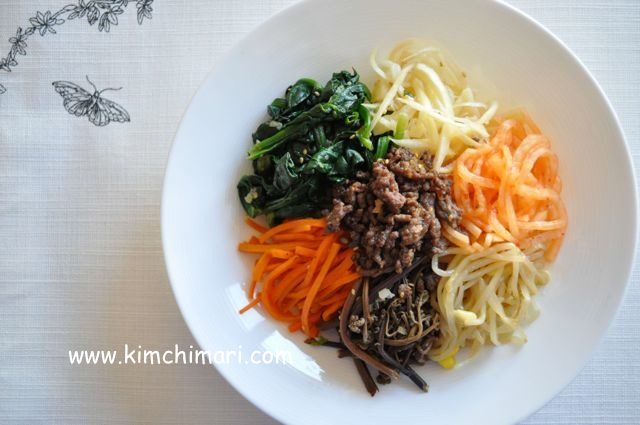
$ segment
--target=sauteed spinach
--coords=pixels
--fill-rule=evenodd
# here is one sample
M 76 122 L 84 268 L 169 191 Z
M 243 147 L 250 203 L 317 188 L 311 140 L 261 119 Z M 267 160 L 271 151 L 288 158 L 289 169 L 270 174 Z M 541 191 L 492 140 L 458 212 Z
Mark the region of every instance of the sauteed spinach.
M 275 99 L 267 108 L 269 119 L 258 126 L 252 136 L 254 145 L 248 152 L 249 159 L 253 161 L 253 174 L 242 177 L 237 186 L 240 200 L 248 215 L 252 217 L 265 215 L 270 225 L 291 217 L 316 216 L 331 206 L 331 186 L 354 176 L 356 172 L 369 170 L 382 149 L 386 150 L 386 143 L 382 143 L 374 149 L 374 142 L 369 139 L 371 134 L 369 112 L 363 105 L 370 99 L 370 91 L 360 80 L 356 72 L 342 71 L 334 74 L 324 87 L 314 80 L 303 78 L 287 88 L 284 97 Z

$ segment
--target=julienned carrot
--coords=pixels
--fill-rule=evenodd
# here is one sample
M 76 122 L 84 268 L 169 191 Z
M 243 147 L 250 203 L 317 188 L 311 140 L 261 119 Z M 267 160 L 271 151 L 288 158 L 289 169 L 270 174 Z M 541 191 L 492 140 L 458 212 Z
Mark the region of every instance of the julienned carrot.
M 241 252 L 250 253 L 263 253 L 273 249 L 288 250 L 295 250 L 295 246 L 302 246 L 308 248 L 315 248 L 316 246 L 315 241 L 300 241 L 298 242 L 291 242 L 276 244 L 267 244 L 255 242 L 253 243 L 249 242 L 241 243 L 238 248 Z
M 293 333 L 301 329 L 302 326 L 300 321 L 297 321 L 290 323 L 288 327 L 288 330 Z
M 239 313 L 242 314 L 252 308 L 256 306 L 259 302 L 259 298 L 256 298 L 246 305 L 246 306 L 239 310 Z
M 275 303 L 281 305 L 283 301 L 292 289 L 303 281 L 307 271 L 306 265 L 298 265 L 295 270 L 292 270 L 286 277 L 282 279 L 277 288 L 275 289 L 273 297 Z
M 311 257 L 315 256 L 316 252 L 315 250 L 299 246 L 297 246 L 294 251 L 296 255 L 304 256 L 307 257 Z
M 269 252 L 273 258 L 283 259 L 287 259 L 291 258 L 294 254 L 293 252 L 287 250 L 279 249 L 273 249 L 269 251 Z
M 306 288 L 310 285 L 318 267 L 319 263 L 324 260 L 325 254 L 331 244 L 335 238 L 334 233 L 331 236 L 325 237 L 320 245 L 317 250 L 316 255 L 312 259 L 306 275 L 304 280 L 301 285 Z
M 347 294 L 352 285 L 342 285 L 338 290 L 334 291 L 330 294 L 323 297 L 319 297 L 318 303 L 321 305 L 329 305 L 339 301 L 343 299 Z
M 280 225 L 274 227 L 270 229 L 261 235 L 258 238 L 261 243 L 267 241 L 273 236 L 279 233 L 287 231 L 294 232 L 299 231 L 303 232 L 311 230 L 312 226 L 324 228 L 326 224 L 325 219 L 300 219 L 286 222 Z
M 328 274 L 326 278 L 329 282 L 328 284 L 323 287 L 320 293 L 321 298 L 325 295 L 342 286 L 345 284 L 350 283 L 357 279 L 360 276 L 354 272 L 346 272 L 339 275 L 332 275 Z M 290 298 L 300 298 L 305 296 L 310 288 L 310 285 L 304 286 L 304 284 L 290 293 Z
M 332 304 L 327 308 L 323 311 L 321 317 L 322 317 L 324 321 L 329 321 L 332 315 L 336 312 L 343 306 L 344 302 L 335 302 Z
M 267 231 L 269 229 L 268 228 L 259 224 L 250 218 L 248 216 L 245 220 L 246 223 L 255 230 L 259 232 L 259 233 L 263 233 Z
M 304 241 L 313 241 L 317 239 L 316 235 L 304 233 L 283 233 L 272 236 L 272 240 L 276 242 Z
M 310 333 L 309 314 L 314 301 L 327 274 L 329 269 L 340 249 L 340 245 L 333 242 L 326 259 L 314 281 L 304 301 L 302 312 L 302 328 L 305 333 Z
M 277 278 L 284 273 L 287 272 L 296 261 L 298 257 L 293 257 L 285 262 L 277 266 L 274 270 L 269 273 L 263 283 L 263 291 L 265 296 L 271 300 L 272 294 L 272 288 Z
M 252 275 L 252 281 L 249 290 L 249 298 L 254 298 L 255 289 L 258 281 L 260 281 L 268 264 L 271 257 L 270 253 L 266 253 L 259 259 L 254 267 Z
M 339 290 L 345 287 L 351 287 L 350 283 L 357 279 L 360 276 L 356 273 L 348 273 L 338 278 L 329 286 L 321 291 L 318 300 L 322 301 L 335 294 Z
M 326 223 L 325 219 L 302 219 L 289 221 L 269 229 L 264 228 L 248 218 L 246 223 L 261 234 L 247 242 L 239 244 L 238 249 L 242 252 L 259 254 L 260 258 L 255 262 L 248 294 L 250 301 L 240 312 L 244 313 L 259 304 L 274 318 L 288 323 L 291 333 L 301 329 L 309 336 L 317 336 L 319 321 L 328 321 L 334 318 L 348 294 L 352 284 L 360 277 L 352 260 L 353 250 L 339 241 L 342 235 L 338 233 L 326 234 L 325 229 Z M 255 293 L 259 286 L 259 293 Z

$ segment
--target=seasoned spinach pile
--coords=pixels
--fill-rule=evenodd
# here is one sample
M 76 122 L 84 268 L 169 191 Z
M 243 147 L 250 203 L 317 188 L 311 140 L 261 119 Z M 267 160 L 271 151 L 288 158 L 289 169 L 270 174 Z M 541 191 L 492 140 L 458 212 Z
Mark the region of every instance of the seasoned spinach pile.
M 331 186 L 354 176 L 357 171 L 370 169 L 374 160 L 385 155 L 388 141 L 385 137 L 371 141 L 370 114 L 364 105 L 370 98 L 369 90 L 359 79 L 357 72 L 342 71 L 334 74 L 324 87 L 312 79 L 301 79 L 287 89 L 284 97 L 275 99 L 267 108 L 269 120 L 261 124 L 252 135 L 254 144 L 247 154 L 253 162 L 254 174 L 242 177 L 237 186 L 240 200 L 248 215 L 252 217 L 265 215 L 270 225 L 291 217 L 321 216 L 322 211 L 331 207 Z

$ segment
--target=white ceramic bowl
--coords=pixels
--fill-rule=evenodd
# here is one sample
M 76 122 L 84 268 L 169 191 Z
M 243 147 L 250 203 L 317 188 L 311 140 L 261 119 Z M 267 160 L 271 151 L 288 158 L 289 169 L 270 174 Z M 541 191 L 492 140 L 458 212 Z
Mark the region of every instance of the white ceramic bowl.
M 168 163 L 162 205 L 162 237 L 167 266 L 173 289 L 187 324 L 203 350 L 241 350 L 245 357 L 255 350 L 290 350 L 294 361 L 288 365 L 245 365 L 243 361 L 220 364 L 216 367 L 237 390 L 264 411 L 285 423 L 327 424 L 371 422 L 395 424 L 399 420 L 431 424 L 448 423 L 502 424 L 518 422 L 542 406 L 577 375 L 610 323 L 623 296 L 631 268 L 636 238 L 636 198 L 632 167 L 619 124 L 606 97 L 585 68 L 562 43 L 533 20 L 504 3 L 481 0 L 461 2 L 409 0 L 304 1 L 274 16 L 237 44 L 217 66 L 195 96 L 178 131 Z M 339 360 L 332 349 L 306 346 L 301 335 L 290 335 L 283 326 L 263 316 L 258 309 L 240 317 L 236 312 L 246 301 L 242 288 L 249 275 L 251 260 L 238 254 L 235 246 L 249 234 L 234 186 L 241 175 L 250 169 L 245 154 L 250 145 L 250 134 L 265 116 L 265 106 L 295 80 L 305 75 L 325 82 L 333 71 L 354 67 L 368 78 L 367 54 L 375 47 L 384 50 L 399 40 L 412 36 L 439 40 L 468 72 L 493 83 L 504 101 L 525 106 L 550 138 L 560 160 L 570 224 L 562 251 L 552 269 L 552 280 L 539 297 L 541 317 L 526 330 L 530 341 L 522 348 L 504 347 L 486 350 L 473 364 L 448 372 L 434 365 L 419 369 L 432 388 L 426 396 L 405 382 L 384 387 L 373 400 L 363 389 L 350 360 Z

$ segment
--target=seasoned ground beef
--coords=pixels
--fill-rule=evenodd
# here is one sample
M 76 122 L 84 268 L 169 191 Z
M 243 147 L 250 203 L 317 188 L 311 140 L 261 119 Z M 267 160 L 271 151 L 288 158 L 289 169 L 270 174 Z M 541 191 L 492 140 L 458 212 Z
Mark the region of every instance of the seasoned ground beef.
M 461 212 L 451 199 L 451 180 L 432 171 L 432 157 L 428 154 L 417 156 L 402 147 L 391 151 L 384 160 L 378 160 L 373 166 L 372 173 L 358 173 L 356 178 L 334 189 L 333 208 L 327 218 L 329 231 L 336 231 L 341 228 L 349 232 L 351 246 L 357 248 L 356 260 L 363 274 L 373 276 L 394 270 L 398 273 L 411 264 L 417 255 L 431 255 L 447 247 L 448 243 L 441 234 L 441 220 L 457 228 Z

